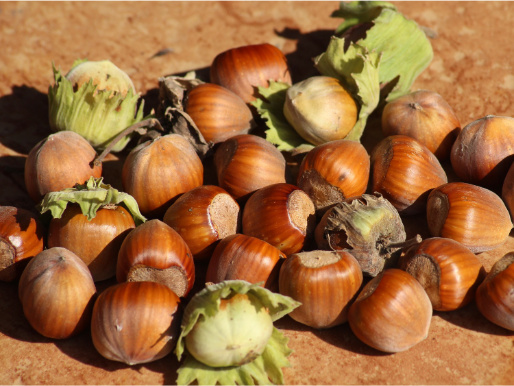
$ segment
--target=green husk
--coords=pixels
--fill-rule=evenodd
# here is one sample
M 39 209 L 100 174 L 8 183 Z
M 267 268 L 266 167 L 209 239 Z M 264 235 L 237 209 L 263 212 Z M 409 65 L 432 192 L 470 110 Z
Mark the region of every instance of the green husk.
M 210 367 L 196 360 L 190 355 L 187 356 L 183 364 L 178 371 L 177 385 L 188 385 L 196 381 L 197 385 L 253 385 L 255 384 L 266 385 L 271 383 L 276 384 L 283 384 L 283 374 L 281 368 L 290 366 L 287 356 L 293 351 L 287 347 L 288 340 L 278 329 L 274 328 L 273 333 L 263 354 L 251 362 L 241 366 L 218 368 Z
M 105 206 L 123 204 L 129 211 L 133 217 L 136 225 L 143 223 L 147 220 L 140 212 L 136 201 L 132 196 L 125 192 L 121 192 L 107 184 L 102 183 L 103 178 L 97 178 L 92 177 L 84 184 L 78 184 L 74 187 L 55 192 L 50 192 L 45 195 L 42 201 L 39 205 L 40 214 L 50 211 L 53 218 L 61 218 L 69 203 L 74 203 L 79 205 L 83 214 L 90 220 L 94 218 L 98 210 Z
M 379 71 L 380 55 L 375 52 L 370 52 L 365 48 L 352 43 L 346 52 L 342 51 L 345 39 L 332 38 L 337 44 L 329 45 L 327 52 L 335 51 L 334 55 L 344 52 L 342 56 L 338 56 L 339 60 L 335 63 L 331 72 L 327 71 L 324 75 L 341 79 L 342 83 L 356 101 L 359 108 L 358 118 L 356 123 L 345 139 L 354 140 L 360 140 L 366 125 L 368 116 L 375 110 L 379 102 L 380 96 Z M 303 139 L 288 122 L 283 113 L 286 92 L 289 86 L 287 84 L 270 81 L 270 86 L 266 88 L 258 87 L 259 92 L 262 97 L 252 103 L 261 117 L 265 120 L 268 128 L 266 132 L 266 139 L 277 146 L 279 150 L 290 151 L 303 149 L 308 150 L 314 146 Z M 342 80 L 340 74 L 346 74 Z
M 100 150 L 105 149 L 114 138 L 126 128 L 143 119 L 144 100 L 142 100 L 138 110 L 138 102 L 141 97 L 130 88 L 126 95 L 106 90 L 98 90 L 92 79 L 74 91 L 73 84 L 52 64 L 55 84 L 50 86 L 48 91 L 49 109 L 49 118 L 50 126 L 53 131 L 71 130 L 84 137 L 94 148 Z M 121 151 L 131 139 L 130 135 L 121 140 L 111 149 L 115 152 Z M 73 66 L 74 67 L 85 61 L 76 61 Z
M 374 51 L 370 52 L 367 48 L 351 42 L 346 52 L 344 49 L 345 40 L 333 36 L 325 54 L 316 59 L 316 64 L 320 69 L 322 74 L 340 79 L 342 83 L 354 97 L 360 107 L 357 121 L 353 128 L 345 139 L 354 140 L 359 141 L 364 131 L 369 115 L 375 110 L 379 103 L 380 99 L 380 76 L 382 55 Z M 336 58 L 338 60 L 331 61 L 329 60 Z
M 288 339 L 279 330 L 274 327 L 272 335 L 263 353 L 252 361 L 240 366 L 220 367 L 216 368 L 210 367 L 198 361 L 188 354 L 178 371 L 177 385 L 187 385 L 196 381 L 199 385 L 231 385 L 238 384 L 242 385 L 265 384 L 283 384 L 283 378 L 282 367 L 286 367 L 290 364 L 287 358 L 293 351 L 287 347 Z M 273 322 L 290 312 L 301 304 L 291 298 L 272 292 L 256 284 L 252 284 L 242 280 L 230 280 L 208 286 L 194 296 L 188 304 L 184 312 L 181 328 L 181 335 L 179 336 L 175 352 L 179 361 L 187 351 L 185 344 L 185 337 L 193 328 L 199 319 L 215 315 L 219 310 L 220 300 L 227 298 L 237 293 L 242 294 L 251 293 L 258 297 L 263 306 L 267 307 Z
M 259 93 L 262 97 L 255 100 L 251 103 L 257 110 L 261 117 L 265 120 L 268 127 L 265 134 L 268 141 L 276 145 L 279 150 L 284 151 L 289 151 L 301 146 L 314 147 L 303 139 L 288 122 L 285 117 L 283 111 L 287 90 L 290 86 L 289 84 L 270 80 L 269 87 L 258 87 Z

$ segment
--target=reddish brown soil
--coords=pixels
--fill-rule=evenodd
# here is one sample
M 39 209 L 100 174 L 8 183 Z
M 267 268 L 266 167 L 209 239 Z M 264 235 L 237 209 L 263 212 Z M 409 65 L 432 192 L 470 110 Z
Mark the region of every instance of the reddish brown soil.
M 203 75 L 216 54 L 229 48 L 246 44 L 269 42 L 281 48 L 287 55 L 295 80 L 315 74 L 310 58 L 324 51 L 330 36 L 341 20 L 330 18 L 330 13 L 338 8 L 337 2 L 0 2 L 0 204 L 34 208 L 24 189 L 23 170 L 26 155 L 37 142 L 49 134 L 47 91 L 52 81 L 52 62 L 65 72 L 78 57 L 92 60 L 109 59 L 129 73 L 150 108 L 155 104 L 158 77 L 194 70 Z M 287 317 L 276 323 L 284 331 L 294 352 L 290 357 L 291 367 L 284 370 L 286 384 L 508 384 L 514 381 L 514 334 L 490 323 L 479 314 L 476 305 L 472 304 L 461 310 L 447 313 L 435 312 L 428 338 L 408 351 L 391 355 L 382 354 L 360 343 L 346 325 L 324 331 L 316 331 L 294 322 Z M 514 116 L 514 60 L 511 55 L 514 33 L 508 21 L 514 13 L 514 2 L 397 2 L 396 6 L 408 16 L 433 31 L 434 61 L 414 84 L 414 89 L 429 89 L 439 92 L 456 111 L 463 125 L 489 114 Z M 34 332 L 24 318 L 17 296 L 17 283 L 0 283 L 0 384 L 173 384 L 176 380 L 177 359 L 172 355 L 151 364 L 131 367 L 106 360 L 95 351 L 88 332 L 62 342 L 46 339 Z M 503 254 L 514 249 L 514 239 L 510 239 L 496 250 L 479 255 L 487 269 Z M 410 218 L 407 229 L 427 235 L 425 218 Z M 366 142 L 370 146 L 380 138 L 376 118 L 371 120 Z M 113 162 L 104 179 L 116 186 L 118 182 L 119 163 Z M 164 50 L 169 53 L 155 56 Z

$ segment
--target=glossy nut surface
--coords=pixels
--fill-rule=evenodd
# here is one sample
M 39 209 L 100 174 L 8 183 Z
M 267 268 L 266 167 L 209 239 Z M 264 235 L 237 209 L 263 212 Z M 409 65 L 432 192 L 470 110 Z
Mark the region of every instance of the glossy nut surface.
M 404 135 L 395 135 L 384 138 L 373 150 L 371 155 L 372 191 L 380 193 L 396 207 L 400 214 L 409 215 L 422 213 L 425 209 L 427 197 L 431 190 L 447 182 L 446 173 L 436 157 L 423 145 L 414 139 Z
M 29 259 L 35 256 L 43 250 L 44 246 L 44 232 L 43 225 L 38 216 L 34 213 L 25 209 L 11 206 L 0 206 L 0 281 L 10 282 L 16 280 L 20 275 Z
M 308 195 L 296 186 L 285 183 L 281 183 L 268 186 L 260 189 L 250 196 L 243 209 L 242 226 L 242 233 L 265 241 L 274 246 L 287 255 L 298 252 L 309 242 L 312 237 L 315 227 L 315 207 Z
M 92 176 L 98 179 L 102 174 L 102 165 L 93 165 L 97 153 L 88 141 L 78 134 L 72 131 L 61 131 L 50 135 L 42 140 L 31 149 L 25 162 L 24 175 L 25 186 L 29 195 L 35 202 L 39 202 L 46 193 L 73 187 L 77 183 L 82 184 Z
M 144 142 L 133 148 L 125 160 L 122 171 L 123 190 L 135 198 L 139 206 L 140 211 L 147 217 L 160 218 L 172 202 L 179 195 L 203 184 L 203 165 L 193 146 L 183 136 L 176 134 L 169 134 L 153 140 Z
M 148 221 L 134 229 L 126 236 L 119 250 L 116 269 L 116 278 L 118 282 L 130 281 L 151 281 L 158 282 L 167 286 L 176 293 L 179 297 L 186 296 L 193 287 L 195 279 L 195 268 L 192 255 L 188 246 L 181 236 L 172 228 L 162 221 L 157 219 Z
M 424 289 L 414 277 L 399 269 L 393 268 L 384 271 L 366 284 L 350 307 L 348 315 L 349 325 L 356 336 L 366 344 L 378 350 L 391 353 L 405 351 L 427 338 L 432 316 L 432 305 Z
M 503 182 L 501 193 L 501 197 L 503 200 L 511 215 L 511 218 L 514 218 L 514 162 L 510 167 Z
M 184 110 L 191 117 L 206 141 L 213 143 L 219 143 L 233 136 L 241 134 L 245 134 L 251 129 L 253 121 L 253 116 L 251 111 L 247 104 L 237 95 L 231 91 L 221 86 L 211 83 L 203 83 L 193 88 L 188 94 Z
M 400 260 L 399 267 L 415 277 L 420 283 L 428 294 L 434 310 L 439 311 L 451 311 L 462 307 L 468 304 L 474 299 L 476 288 L 481 282 L 485 275 L 484 268 L 478 257 L 467 248 L 455 240 L 435 237 L 426 239 L 416 246 L 410 249 Z
M 301 252 L 290 255 L 281 266 L 279 278 L 279 292 L 283 295 L 291 297 L 302 304 L 288 315 L 298 322 L 319 329 L 328 328 L 345 323 L 347 319 L 348 309 L 351 301 L 359 290 L 363 280 L 363 275 L 358 262 L 351 254 L 345 251 L 340 252 L 315 250 L 317 251 Z
M 166 356 L 174 349 L 180 330 L 179 297 L 170 289 L 166 286 L 155 282 L 126 282 L 109 287 L 99 295 L 94 305 L 91 324 L 91 335 L 94 346 L 99 353 L 107 359 L 132 365 L 151 362 Z
M 64 339 L 77 334 L 89 326 L 96 288 L 90 272 L 85 263 L 74 253 L 64 248 L 50 248 L 41 252 L 31 260 L 21 275 L 18 287 L 18 291 L 24 314 L 31 326 L 43 336 L 55 339 Z
M 238 201 L 244 201 L 254 192 L 259 189 L 269 185 L 286 182 L 286 163 L 284 158 L 280 151 L 272 144 L 263 138 L 249 134 L 244 134 L 230 138 L 219 145 L 214 154 L 214 162 L 218 179 L 218 185 L 224 189 Z
M 210 67 L 210 78 L 211 82 L 218 84 L 230 90 L 238 95 L 247 103 L 252 102 L 257 96 L 256 91 L 258 87 L 268 87 L 269 80 L 279 81 L 291 84 L 291 77 L 286 58 L 284 54 L 276 47 L 268 43 L 260 44 L 247 45 L 229 49 L 217 55 L 214 59 Z
M 499 193 L 508 170 L 514 159 L 514 125 L 514 118 L 510 117 L 489 115 L 469 123 L 463 128 L 452 147 L 451 156 L 451 164 L 455 173 L 461 181 L 482 186 Z
M 430 90 L 419 90 L 400 97 L 386 104 L 382 114 L 381 125 L 384 136 L 396 135 L 400 134 L 410 136 L 427 147 L 438 159 L 449 159 L 451 148 L 461 129 L 460 121 L 452 108 L 444 98 L 439 94 Z
M 475 185 L 462 182 L 452 182 L 443 185 L 433 190 L 428 197 L 426 212 L 429 231 L 432 236 L 454 239 L 470 249 L 474 253 L 478 253 L 495 248 L 506 241 L 512 228 L 511 218 L 508 210 L 500 197 L 490 190 Z
M 493 265 L 491 270 L 478 288 L 476 294 L 476 303 L 479 310 L 483 316 L 493 323 L 514 332 L 514 253 L 508 253 Z
M 298 187 L 307 193 L 315 205 L 318 212 L 324 212 L 330 206 L 347 198 L 364 194 L 367 188 L 370 172 L 370 158 L 364 146 L 359 142 L 342 139 L 317 146 L 308 152 L 301 162 L 298 173 L 297 183 Z
M 227 280 L 243 280 L 253 283 L 260 283 L 269 290 L 274 291 L 278 289 L 278 275 L 281 263 L 287 257 L 280 250 L 268 243 L 260 239 L 242 234 L 235 234 L 225 238 L 219 242 L 215 249 L 209 262 L 206 277 L 206 282 L 218 283 Z
M 180 196 L 167 210 L 162 220 L 179 233 L 189 247 L 195 259 L 209 259 L 219 241 L 239 231 L 239 224 L 240 208 L 238 202 L 222 188 L 212 185 L 201 185 Z
M 49 247 L 63 247 L 73 252 L 83 260 L 90 270 L 95 282 L 115 277 L 118 252 L 123 240 L 130 230 L 135 228 L 134 219 L 126 209 L 120 206 L 109 209 L 104 207 L 98 210 L 95 217 L 89 221 L 78 205 L 68 205 L 61 218 L 53 218 L 50 222 L 47 242 Z

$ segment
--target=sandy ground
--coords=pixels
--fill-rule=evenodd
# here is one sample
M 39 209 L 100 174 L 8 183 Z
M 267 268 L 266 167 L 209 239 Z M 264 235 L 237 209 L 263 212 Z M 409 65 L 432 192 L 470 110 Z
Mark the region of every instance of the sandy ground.
M 129 74 L 150 108 L 154 107 L 159 76 L 196 70 L 203 75 L 217 53 L 240 45 L 269 42 L 286 52 L 295 81 L 315 73 L 310 59 L 325 50 L 329 38 L 341 20 L 330 18 L 330 13 L 339 7 L 336 2 L 0 2 L 0 204 L 33 208 L 23 183 L 23 168 L 25 156 L 36 143 L 49 134 L 47 92 L 52 80 L 52 62 L 65 72 L 77 58 L 87 58 L 91 60 L 110 59 Z M 449 313 L 435 313 L 428 338 L 407 352 L 386 355 L 367 347 L 355 338 L 347 325 L 324 331 L 317 331 L 301 325 L 286 317 L 278 323 L 290 340 L 294 353 L 290 356 L 291 366 L 284 370 L 286 384 L 510 384 L 514 381 L 514 335 L 486 321 L 472 304 L 461 310 Z M 415 83 L 413 89 L 429 89 L 439 92 L 455 110 L 463 125 L 489 114 L 514 116 L 514 61 L 511 56 L 514 33 L 507 22 L 514 11 L 513 2 L 397 2 L 396 6 L 408 16 L 433 32 L 434 61 Z M 171 355 L 150 364 L 131 367 L 106 360 L 95 351 L 88 332 L 62 342 L 45 339 L 33 331 L 23 317 L 15 283 L 0 283 L 0 360 L 2 364 L 0 384 L 174 384 L 176 377 L 177 359 Z M 514 248 L 514 241 L 510 237 L 506 244 L 480 256 L 488 270 L 495 260 Z M 423 219 L 410 219 L 412 228 L 427 233 Z M 106 171 L 116 185 L 116 167 Z M 372 144 L 378 138 L 367 138 Z

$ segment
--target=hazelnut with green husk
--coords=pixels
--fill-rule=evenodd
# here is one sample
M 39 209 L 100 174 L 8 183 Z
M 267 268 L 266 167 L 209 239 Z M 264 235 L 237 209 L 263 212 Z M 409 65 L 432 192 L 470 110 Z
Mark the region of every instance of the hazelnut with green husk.
M 122 131 L 143 119 L 143 112 L 144 102 L 136 92 L 132 81 L 126 73 L 108 60 L 99 61 L 77 60 L 72 66 L 71 70 L 64 76 L 53 66 L 55 84 L 49 87 L 48 95 L 49 103 L 49 116 L 50 126 L 53 131 L 73 131 L 83 136 L 96 149 L 101 150 L 106 148 Z M 131 136 L 127 135 L 122 140 L 118 140 L 112 151 L 121 151 L 130 141 Z
M 187 354 L 184 362 L 178 370 L 177 385 L 186 385 L 195 382 L 200 385 L 209 384 L 283 384 L 282 368 L 289 365 L 288 357 L 292 351 L 287 346 L 287 339 L 272 323 L 300 305 L 293 299 L 270 291 L 258 285 L 241 280 L 229 280 L 216 284 L 208 285 L 194 296 L 185 308 L 179 338 L 176 349 L 177 358 L 181 360 L 184 354 Z
M 408 93 L 415 79 L 429 64 L 433 56 L 432 48 L 424 30 L 397 10 L 392 3 L 380 1 L 340 2 L 340 9 L 333 13 L 332 17 L 341 17 L 345 19 L 334 33 L 325 51 L 314 59 L 314 64 L 321 76 L 316 76 L 292 85 L 271 81 L 269 87 L 259 87 L 260 98 L 251 103 L 267 124 L 266 139 L 283 151 L 304 152 L 319 144 L 333 139 L 334 132 L 343 139 L 359 141 L 364 132 L 368 118 L 382 104 Z

